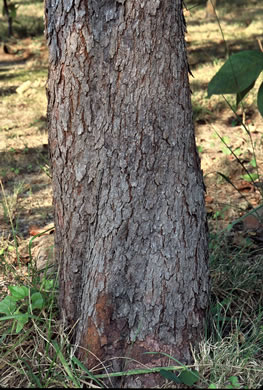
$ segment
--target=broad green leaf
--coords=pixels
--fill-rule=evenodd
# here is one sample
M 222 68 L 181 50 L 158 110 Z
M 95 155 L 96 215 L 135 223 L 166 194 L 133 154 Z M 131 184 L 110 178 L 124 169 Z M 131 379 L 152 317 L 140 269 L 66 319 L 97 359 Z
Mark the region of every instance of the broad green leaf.
M 178 384 L 181 384 L 182 382 L 178 377 L 178 376 L 173 373 L 172 372 L 161 369 L 160 372 L 160 376 L 161 374 L 164 378 L 174 382 Z
M 242 91 L 238 93 L 237 92 L 236 102 L 236 106 L 238 106 L 238 105 L 249 91 L 254 87 L 255 81 L 253 81 L 253 83 L 247 87 L 247 88 Z
M 257 102 L 259 113 L 260 111 L 261 116 L 263 116 L 263 82 L 262 82 L 259 88 L 257 98 Z
M 23 299 L 29 295 L 29 288 L 25 286 L 9 286 L 8 288 L 10 291 L 13 297 L 17 300 Z
M 22 330 L 24 326 L 28 321 L 28 313 L 21 313 L 19 317 L 17 319 L 16 333 L 18 333 Z
M 35 292 L 37 293 L 32 294 L 31 298 L 32 304 L 32 310 L 37 309 L 35 308 L 42 309 L 44 305 L 44 300 L 41 293 L 39 292 Z
M 16 309 L 16 303 L 12 296 L 6 296 L 0 303 L 0 313 L 5 313 L 3 314 L 9 315 L 14 313 Z
M 241 93 L 247 89 L 256 80 L 263 69 L 263 52 L 258 51 L 254 50 L 247 50 L 231 55 L 225 63 L 211 80 L 208 86 L 208 97 L 210 97 L 214 94 L 230 94 L 234 93 L 236 94 Z
M 195 370 L 184 370 L 180 373 L 179 378 L 183 384 L 190 386 L 191 386 L 199 380 L 199 373 Z

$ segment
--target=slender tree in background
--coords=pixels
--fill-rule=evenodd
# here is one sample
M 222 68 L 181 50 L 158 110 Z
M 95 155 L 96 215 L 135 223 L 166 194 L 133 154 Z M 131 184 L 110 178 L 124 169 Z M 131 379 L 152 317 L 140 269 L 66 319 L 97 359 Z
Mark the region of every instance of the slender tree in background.
M 188 66 L 184 39 L 185 27 L 181 0 L 45 0 L 46 32 L 49 54 L 48 107 L 49 142 L 53 175 L 56 256 L 60 269 L 60 305 L 62 318 L 74 328 L 74 342 L 78 347 L 77 354 L 90 368 L 99 362 L 97 358 L 110 363 L 112 370 L 128 369 L 137 365 L 116 357 L 128 357 L 154 366 L 167 365 L 167 358 L 162 355 L 148 355 L 143 352 L 151 351 L 168 353 L 185 363 L 191 361 L 190 344 L 198 342 L 202 335 L 208 298 L 207 236 L 203 181 L 195 141 L 188 78 Z M 152 375 L 145 377 L 127 377 L 120 386 L 150 386 L 160 383 L 160 375 Z
M 13 19 L 11 13 L 12 13 L 9 8 L 11 5 L 13 8 L 13 12 L 15 12 L 15 5 L 13 4 L 8 4 L 7 0 L 3 0 L 3 16 L 4 14 L 7 18 L 8 24 L 8 37 L 11 37 L 13 34 L 13 27 L 12 22 L 13 24 Z

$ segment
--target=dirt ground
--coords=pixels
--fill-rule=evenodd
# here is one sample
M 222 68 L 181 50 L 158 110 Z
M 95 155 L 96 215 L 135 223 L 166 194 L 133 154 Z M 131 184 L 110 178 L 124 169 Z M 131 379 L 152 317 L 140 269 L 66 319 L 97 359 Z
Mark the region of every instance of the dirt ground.
M 258 40 L 263 38 L 262 29 L 263 4 L 259 1 L 252 1 L 249 6 L 244 5 L 242 14 L 237 8 L 229 8 L 226 2 L 222 2 L 222 8 L 217 9 L 224 36 L 223 38 L 216 20 L 206 19 L 204 7 L 198 6 L 191 8 L 191 2 L 185 12 L 188 28 L 188 32 L 186 36 L 189 62 L 194 77 L 190 77 L 197 143 L 207 190 L 206 203 L 210 225 L 223 227 L 261 203 L 261 179 L 263 164 L 262 144 L 263 140 L 262 118 L 256 109 L 256 92 L 252 92 L 238 111 L 238 119 L 220 95 L 207 100 L 207 86 L 209 81 L 224 62 L 227 50 L 234 51 L 248 49 L 259 49 Z M 0 48 L 0 176 L 1 180 L 0 203 L 0 226 L 1 254 L 14 251 L 12 226 L 17 235 L 18 245 L 25 246 L 33 235 L 52 226 L 53 220 L 51 182 L 48 163 L 48 140 L 46 118 L 46 100 L 45 87 L 47 76 L 48 56 L 44 36 L 33 37 L 13 40 Z M 258 229 L 260 222 L 250 218 L 251 230 Z M 248 179 L 246 170 L 256 176 L 257 186 Z M 234 157 L 224 142 L 234 150 L 239 160 Z M 227 96 L 232 105 L 234 101 L 234 96 Z M 245 122 L 246 130 L 240 122 L 240 118 Z M 12 261 L 18 261 L 15 254 Z M 255 154 L 257 167 L 255 167 Z
M 2 46 L 0 54 L 0 177 L 1 181 L 0 198 L 0 262 L 6 272 L 6 261 L 14 272 L 10 272 L 6 275 L 0 275 L 0 284 L 3 292 L 18 273 L 21 277 L 27 274 L 27 265 L 30 259 L 28 245 L 32 236 L 52 226 L 53 218 L 51 180 L 49 176 L 48 147 L 48 139 L 46 121 L 46 97 L 45 88 L 47 76 L 48 55 L 43 37 L 37 39 L 27 38 L 8 45 L 9 53 L 5 53 Z M 39 266 L 43 258 L 43 249 L 46 249 L 46 261 L 53 255 L 49 251 L 53 244 L 53 237 L 49 236 L 35 239 L 32 246 L 34 259 L 38 258 Z

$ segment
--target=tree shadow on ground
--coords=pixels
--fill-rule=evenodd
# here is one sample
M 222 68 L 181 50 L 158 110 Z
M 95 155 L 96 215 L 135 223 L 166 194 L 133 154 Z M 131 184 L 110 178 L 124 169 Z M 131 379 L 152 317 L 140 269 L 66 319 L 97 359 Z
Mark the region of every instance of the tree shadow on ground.
M 27 237 L 30 233 L 30 226 L 34 225 L 40 228 L 53 221 L 53 214 L 51 202 L 51 181 L 49 177 L 48 152 L 48 146 L 45 144 L 38 147 L 26 147 L 23 149 L 17 149 L 13 148 L 0 152 L 0 178 L 4 188 L 4 192 L 0 190 L 0 237 L 5 237 L 12 235 L 12 226 L 10 222 L 10 214 L 7 210 L 6 205 L 6 201 L 11 198 L 11 212 L 13 221 L 13 225 L 17 225 L 16 230 L 21 237 Z
M 16 93 L 16 90 L 18 86 L 12 86 L 10 87 L 6 87 L 0 88 L 0 97 L 10 96 L 11 95 Z
M 10 69 L 6 67 L 10 67 L 18 65 L 22 65 L 24 64 L 33 57 L 34 57 L 34 54 L 32 53 L 28 53 L 26 57 L 20 58 L 14 58 L 12 55 L 12 59 L 10 58 L 5 59 L 7 60 L 3 60 L 1 57 L 0 66 L 0 72 L 6 72 L 10 71 Z M 16 73 L 11 76 L 13 77 L 17 77 Z M 4 78 L 1 74 L 1 79 L 4 79 L 5 77 Z
M 18 180 L 20 175 L 29 175 L 43 172 L 43 166 L 48 165 L 49 161 L 48 152 L 48 147 L 45 143 L 41 146 L 37 147 L 29 147 L 25 146 L 24 149 L 19 149 L 11 148 L 7 150 L 0 152 L 0 177 L 3 183 L 10 185 Z

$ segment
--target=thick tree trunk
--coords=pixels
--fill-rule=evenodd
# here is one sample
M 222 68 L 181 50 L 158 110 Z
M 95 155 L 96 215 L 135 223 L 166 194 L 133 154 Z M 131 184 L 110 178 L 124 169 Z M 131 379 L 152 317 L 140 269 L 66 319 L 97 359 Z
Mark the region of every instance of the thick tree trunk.
M 74 337 L 75 343 L 79 346 L 78 355 L 91 367 L 98 363 L 98 359 L 106 360 L 115 357 L 111 362 L 113 370 L 129 369 L 135 365 L 116 357 L 128 357 L 154 365 L 167 364 L 167 358 L 160 355 L 144 355 L 145 351 L 166 352 L 185 363 L 191 361 L 190 344 L 198 341 L 202 333 L 208 292 L 207 235 L 204 199 L 204 189 L 195 142 L 188 79 L 188 68 L 184 38 L 185 29 L 181 0 L 88 0 L 46 0 L 46 30 L 50 56 L 48 92 L 49 143 L 52 163 L 56 235 L 56 254 L 60 269 L 60 301 L 62 316 L 72 326 L 76 323 Z M 122 386 L 139 386 L 159 383 L 159 375 L 144 379 L 127 377 Z M 83 348 L 90 350 L 93 354 L 87 354 Z

